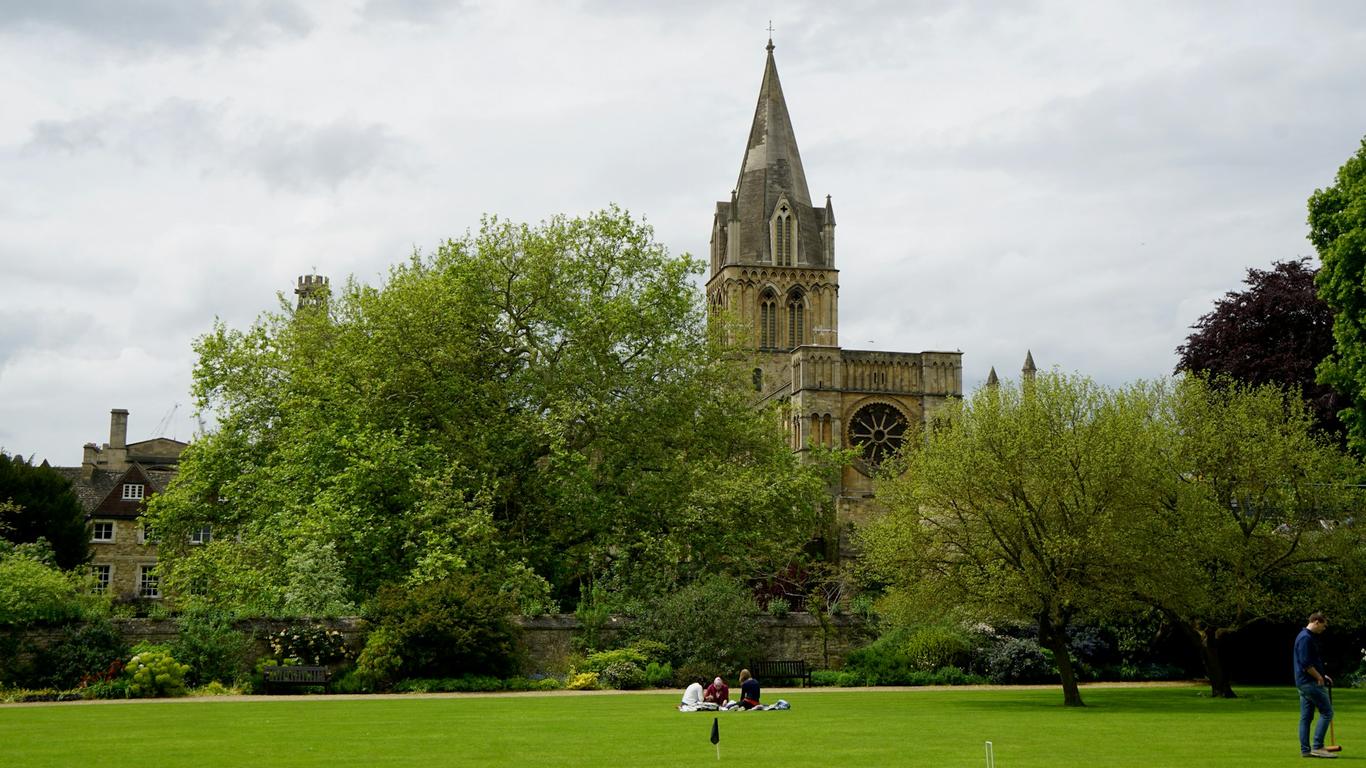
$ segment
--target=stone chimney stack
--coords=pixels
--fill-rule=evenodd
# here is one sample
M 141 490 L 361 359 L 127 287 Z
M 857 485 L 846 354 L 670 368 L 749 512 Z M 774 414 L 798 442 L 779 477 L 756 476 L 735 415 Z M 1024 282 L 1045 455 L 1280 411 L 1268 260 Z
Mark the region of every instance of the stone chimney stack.
M 87 481 L 92 479 L 96 467 L 98 448 L 95 443 L 85 443 L 83 450 L 83 458 L 81 468 L 82 477 Z
M 124 449 L 127 445 L 127 428 L 129 411 L 125 409 L 111 409 L 110 436 L 109 444 L 112 449 Z

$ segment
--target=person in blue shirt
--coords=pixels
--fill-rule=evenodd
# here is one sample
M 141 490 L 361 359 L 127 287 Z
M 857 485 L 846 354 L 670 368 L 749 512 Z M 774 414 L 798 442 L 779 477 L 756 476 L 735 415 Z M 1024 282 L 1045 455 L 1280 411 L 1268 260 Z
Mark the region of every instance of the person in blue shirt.
M 1333 716 L 1333 708 L 1326 686 L 1331 686 L 1333 680 L 1323 672 L 1325 668 L 1319 650 L 1317 638 L 1327 627 L 1327 619 L 1323 613 L 1315 612 L 1309 616 L 1307 625 L 1297 636 L 1293 647 L 1295 683 L 1299 693 L 1300 705 L 1299 738 L 1302 757 L 1337 758 L 1337 754 L 1324 750 L 1324 740 Z M 1311 747 L 1310 728 L 1316 708 L 1320 715 Z

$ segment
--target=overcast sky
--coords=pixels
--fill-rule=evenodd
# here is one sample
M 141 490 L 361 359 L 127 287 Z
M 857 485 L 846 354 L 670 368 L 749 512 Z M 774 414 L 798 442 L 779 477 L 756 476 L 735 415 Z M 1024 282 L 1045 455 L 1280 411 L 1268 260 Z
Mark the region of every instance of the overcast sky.
M 814 200 L 834 196 L 841 289 L 840 340 L 845 348 L 907 351 L 962 349 L 965 387 L 979 386 L 991 366 L 1012 379 L 1030 348 L 1040 367 L 1087 373 L 1109 384 L 1168 374 L 1190 325 L 1251 268 L 1308 255 L 1305 202 L 1358 147 L 1366 128 L 1366 2 L 853 2 L 715 3 L 186 0 L 0 0 L 0 321 L 0 448 L 65 465 L 79 464 L 84 442 L 107 442 L 109 409 L 130 409 L 129 439 L 193 437 L 192 341 L 218 319 L 243 328 L 307 271 L 377 282 L 390 264 L 475 227 L 484 212 L 533 223 L 557 213 L 582 214 L 616 203 L 647 219 L 669 249 L 707 255 L 712 212 L 736 181 L 762 73 L 770 17 L 779 70 Z

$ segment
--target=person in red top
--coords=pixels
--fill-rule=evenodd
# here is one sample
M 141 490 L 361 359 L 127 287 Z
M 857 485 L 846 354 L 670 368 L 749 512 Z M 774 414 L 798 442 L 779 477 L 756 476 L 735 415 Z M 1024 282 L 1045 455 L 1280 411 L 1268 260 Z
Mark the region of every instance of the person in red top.
M 714 680 L 707 688 L 704 694 L 704 701 L 714 703 L 720 706 L 725 706 L 729 699 L 729 689 L 722 677 L 717 676 Z

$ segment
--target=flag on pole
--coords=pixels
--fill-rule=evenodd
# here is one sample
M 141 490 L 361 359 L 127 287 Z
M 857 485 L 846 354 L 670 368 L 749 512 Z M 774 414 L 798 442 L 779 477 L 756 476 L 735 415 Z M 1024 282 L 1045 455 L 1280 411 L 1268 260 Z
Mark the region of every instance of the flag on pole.
M 719 745 L 719 717 L 714 717 L 710 740 L 715 745 Z

